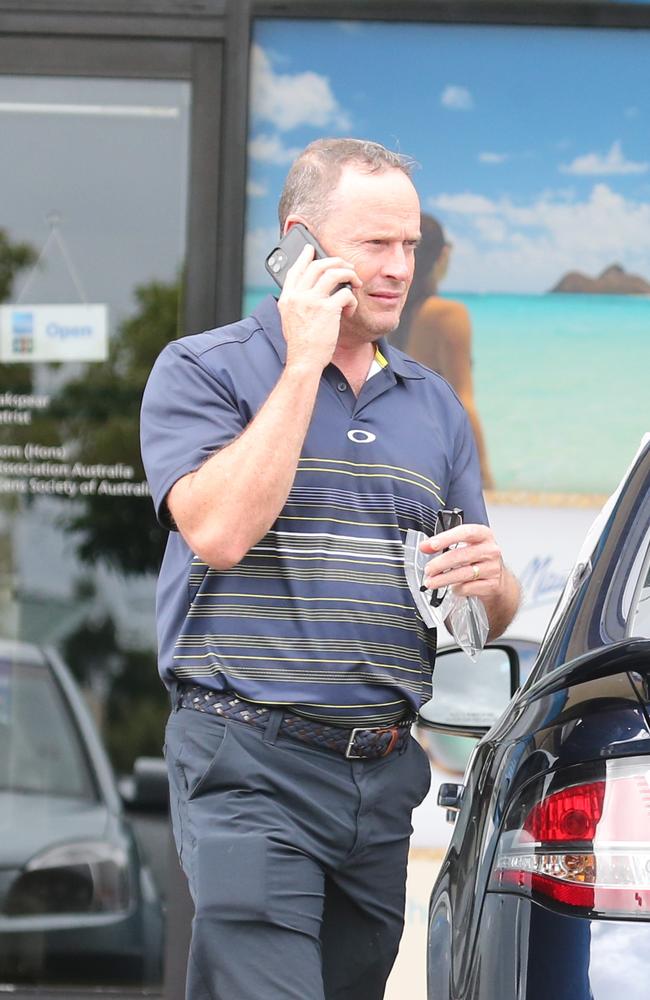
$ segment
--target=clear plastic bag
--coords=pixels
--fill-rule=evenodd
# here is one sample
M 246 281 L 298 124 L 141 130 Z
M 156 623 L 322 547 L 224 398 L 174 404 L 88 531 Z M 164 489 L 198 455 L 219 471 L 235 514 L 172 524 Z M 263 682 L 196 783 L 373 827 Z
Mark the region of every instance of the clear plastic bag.
M 420 544 L 426 540 L 428 536 L 424 533 L 409 529 L 404 544 L 404 563 L 407 581 L 418 611 L 425 624 L 430 628 L 443 626 L 450 603 L 448 599 L 451 592 L 448 590 L 442 603 L 437 607 L 432 606 L 430 602 L 430 592 L 422 587 L 422 582 L 426 565 L 431 557 L 420 550 Z
M 432 557 L 420 550 L 420 545 L 429 536 L 409 528 L 404 544 L 404 563 L 406 578 L 418 612 L 427 627 L 431 628 L 446 625 L 458 644 L 474 662 L 486 643 L 489 627 L 487 615 L 482 601 L 477 596 L 467 597 L 457 595 L 451 587 L 446 588 L 442 601 L 436 607 L 431 604 L 431 592 L 422 585 L 426 565 Z
M 449 612 L 448 627 L 459 645 L 472 661 L 476 661 L 486 642 L 489 629 L 489 624 L 484 605 L 480 598 L 476 596 L 462 597 L 453 594 L 452 601 L 452 606 Z

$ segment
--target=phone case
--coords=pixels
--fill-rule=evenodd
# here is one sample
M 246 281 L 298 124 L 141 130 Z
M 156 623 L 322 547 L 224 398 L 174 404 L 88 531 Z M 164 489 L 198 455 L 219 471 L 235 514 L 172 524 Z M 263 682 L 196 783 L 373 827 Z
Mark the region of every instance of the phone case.
M 296 261 L 306 244 L 311 244 L 315 249 L 315 259 L 327 257 L 327 255 L 314 236 L 301 224 L 295 224 L 273 249 L 266 258 L 265 265 L 267 271 L 281 289 L 288 270 Z

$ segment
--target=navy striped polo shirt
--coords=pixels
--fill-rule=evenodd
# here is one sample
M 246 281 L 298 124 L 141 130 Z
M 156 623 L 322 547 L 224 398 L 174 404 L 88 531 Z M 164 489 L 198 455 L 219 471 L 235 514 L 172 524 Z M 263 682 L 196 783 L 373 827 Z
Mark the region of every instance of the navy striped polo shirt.
M 476 450 L 468 417 L 453 391 L 441 377 L 380 339 L 376 356 L 383 364 L 356 396 L 339 370 L 331 364 L 323 372 L 312 418 L 288 499 L 272 527 L 233 569 L 217 572 L 192 553 L 179 533 L 171 529 L 158 583 L 157 614 L 161 677 L 168 686 L 175 678 L 217 690 L 231 689 L 252 702 L 285 705 L 306 717 L 351 726 L 388 724 L 417 709 L 430 695 L 436 636 L 416 614 L 403 569 L 403 543 L 408 527 L 432 534 L 440 506 L 464 508 L 466 522 L 487 523 Z M 158 517 L 169 528 L 165 499 L 171 486 L 241 434 L 271 393 L 282 372 L 287 351 L 275 298 L 269 296 L 251 317 L 229 326 L 167 344 L 154 365 L 144 393 L 141 425 L 143 458 Z

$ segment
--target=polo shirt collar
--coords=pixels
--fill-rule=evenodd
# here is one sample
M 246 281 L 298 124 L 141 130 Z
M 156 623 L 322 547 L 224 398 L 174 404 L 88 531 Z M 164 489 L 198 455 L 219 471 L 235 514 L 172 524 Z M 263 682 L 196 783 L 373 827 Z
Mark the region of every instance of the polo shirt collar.
M 261 301 L 252 313 L 253 317 L 258 321 L 271 342 L 282 364 L 286 364 L 286 341 L 282 332 L 280 317 L 276 297 L 269 295 Z M 406 379 L 425 379 L 425 373 L 418 364 L 400 351 L 389 344 L 386 338 L 382 337 L 375 343 L 386 360 L 391 371 L 396 375 Z
M 381 353 L 386 359 L 391 370 L 397 375 L 406 379 L 421 379 L 425 378 L 425 372 L 418 363 L 393 346 L 383 336 L 375 343 Z

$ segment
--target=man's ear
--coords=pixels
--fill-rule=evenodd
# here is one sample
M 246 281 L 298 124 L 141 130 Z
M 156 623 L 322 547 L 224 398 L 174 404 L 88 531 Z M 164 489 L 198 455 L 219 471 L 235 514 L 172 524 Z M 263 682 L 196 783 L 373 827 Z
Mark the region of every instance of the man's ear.
M 308 229 L 310 228 L 304 217 L 298 214 L 291 214 L 287 216 L 284 225 L 282 235 L 285 236 L 293 226 L 299 223 L 303 225 Z

